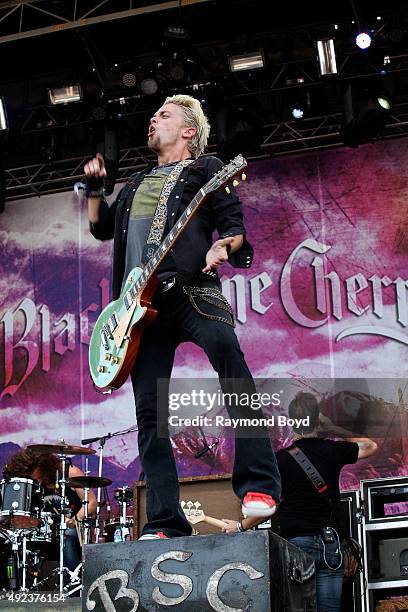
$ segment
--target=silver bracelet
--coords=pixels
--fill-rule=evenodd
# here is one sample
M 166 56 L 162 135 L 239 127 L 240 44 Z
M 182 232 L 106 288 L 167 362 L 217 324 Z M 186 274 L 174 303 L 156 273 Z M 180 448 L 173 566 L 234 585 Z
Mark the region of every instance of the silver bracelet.
M 238 532 L 245 532 L 246 530 L 243 526 L 241 521 L 238 521 L 237 524 L 237 528 Z

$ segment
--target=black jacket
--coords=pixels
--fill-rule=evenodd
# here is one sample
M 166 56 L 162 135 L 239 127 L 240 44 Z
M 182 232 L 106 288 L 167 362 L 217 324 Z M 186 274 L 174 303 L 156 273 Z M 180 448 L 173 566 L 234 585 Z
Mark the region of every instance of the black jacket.
M 233 236 L 243 234 L 244 240 L 242 247 L 230 255 L 229 260 L 232 266 L 240 268 L 250 267 L 253 255 L 253 249 L 246 239 L 241 204 L 232 185 L 229 185 L 230 195 L 223 189 L 213 193 L 205 200 L 191 220 L 174 247 L 172 253 L 176 265 L 178 281 L 184 284 L 188 283 L 205 265 L 205 256 L 213 242 L 212 234 L 216 229 L 221 237 Z M 97 223 L 90 223 L 90 231 L 95 238 L 102 240 L 114 239 L 114 248 L 112 286 L 112 299 L 118 298 L 123 280 L 129 215 L 135 192 L 146 174 L 148 174 L 155 164 L 151 163 L 146 169 L 131 176 L 110 207 L 103 199 L 99 212 L 99 219 Z M 224 165 L 219 159 L 210 156 L 200 158 L 184 168 L 167 202 L 168 215 L 168 223 L 170 230 L 199 190 Z

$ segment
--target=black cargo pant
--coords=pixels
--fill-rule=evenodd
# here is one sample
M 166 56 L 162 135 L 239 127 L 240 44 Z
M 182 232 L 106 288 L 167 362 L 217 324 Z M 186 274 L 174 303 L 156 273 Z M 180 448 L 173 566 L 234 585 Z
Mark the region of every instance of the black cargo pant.
M 152 304 L 159 310 L 156 319 L 143 333 L 140 348 L 132 375 L 137 417 L 139 454 L 147 485 L 147 523 L 143 529 L 143 533 L 162 531 L 170 537 L 190 535 L 192 531 L 190 523 L 186 519 L 179 503 L 179 487 L 175 461 L 170 439 L 158 436 L 157 379 L 170 378 L 176 349 L 181 342 L 190 341 L 203 348 L 218 375 L 223 392 L 234 392 L 233 388 L 224 389 L 222 379 L 237 379 L 238 388 L 234 391 L 241 393 L 244 385 L 246 391 L 255 392 L 255 387 L 233 327 L 223 322 L 206 318 L 198 313 L 181 286 L 177 284 L 164 293 L 158 291 Z M 268 494 L 278 501 L 281 493 L 279 472 L 266 427 L 257 429 L 256 437 L 240 437 L 239 428 L 235 433 L 235 456 L 232 479 L 232 484 L 235 494 L 242 499 L 249 490 Z M 263 416 L 248 407 L 229 406 L 228 411 L 231 417 L 253 418 Z M 224 317 L 226 312 L 203 302 L 202 309 Z

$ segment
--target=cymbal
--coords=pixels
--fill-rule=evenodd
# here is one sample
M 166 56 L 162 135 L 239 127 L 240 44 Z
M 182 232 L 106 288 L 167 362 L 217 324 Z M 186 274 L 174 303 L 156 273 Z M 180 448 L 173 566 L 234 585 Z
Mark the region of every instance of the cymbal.
M 28 445 L 27 448 L 38 454 L 46 454 L 50 453 L 70 455 L 91 455 L 96 453 L 95 449 L 86 448 L 88 447 L 75 446 L 67 444 L 64 442 L 53 444 L 36 444 Z
M 101 477 L 95 476 L 79 476 L 67 479 L 67 483 L 70 487 L 75 488 L 99 488 L 108 486 L 112 484 L 112 480 L 108 478 Z

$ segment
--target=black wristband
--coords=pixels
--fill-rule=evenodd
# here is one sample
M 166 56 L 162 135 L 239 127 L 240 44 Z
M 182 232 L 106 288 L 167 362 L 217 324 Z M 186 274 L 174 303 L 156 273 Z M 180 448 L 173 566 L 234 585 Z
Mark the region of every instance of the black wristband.
M 104 184 L 103 177 L 86 177 L 86 182 L 85 195 L 88 197 L 103 197 L 104 193 Z
M 231 244 L 227 244 L 226 247 L 228 258 L 230 254 L 231 252 L 231 248 L 232 250 Z
M 88 198 L 103 198 L 105 194 L 105 191 L 103 186 L 96 190 L 89 189 L 88 186 L 85 189 L 85 196 Z

